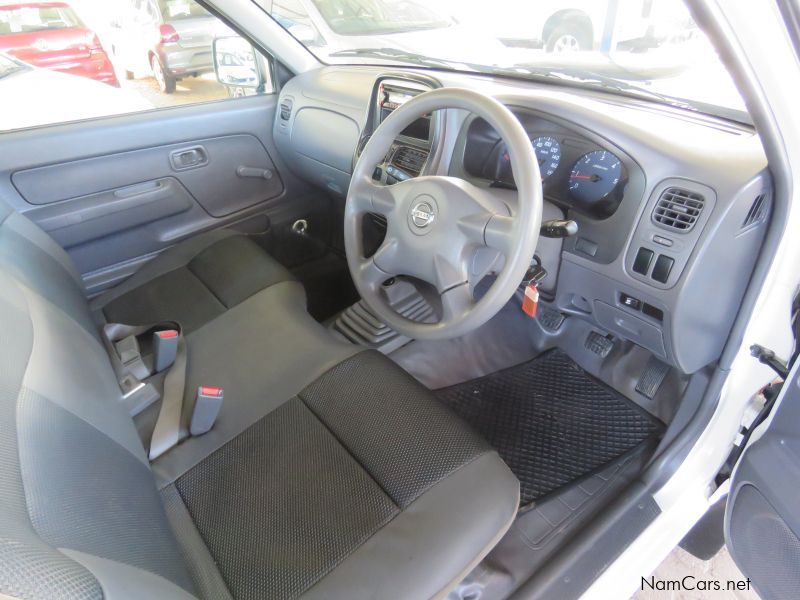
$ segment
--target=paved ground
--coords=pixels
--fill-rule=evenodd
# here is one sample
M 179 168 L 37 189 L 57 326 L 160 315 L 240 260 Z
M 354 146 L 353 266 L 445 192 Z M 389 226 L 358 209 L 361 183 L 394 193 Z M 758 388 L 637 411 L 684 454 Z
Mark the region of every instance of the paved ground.
M 702 561 L 677 547 L 658 568 L 654 573 L 656 580 L 667 581 L 680 580 L 688 575 L 692 575 L 696 581 L 705 580 L 720 581 L 723 587 L 728 580 L 741 581 L 745 579 L 731 558 L 726 548 L 722 549 L 715 557 L 708 561 Z M 753 590 L 745 591 L 659 591 L 647 589 L 634 595 L 633 600 L 720 600 L 724 599 L 741 600 L 759 600 L 759 596 Z
M 141 96 L 155 108 L 165 107 L 209 101 L 227 98 L 226 88 L 216 81 L 215 77 L 213 73 L 194 78 L 186 78 L 177 83 L 176 91 L 172 94 L 165 94 L 160 91 L 154 79 L 150 77 L 131 80 L 120 79 L 122 88 Z

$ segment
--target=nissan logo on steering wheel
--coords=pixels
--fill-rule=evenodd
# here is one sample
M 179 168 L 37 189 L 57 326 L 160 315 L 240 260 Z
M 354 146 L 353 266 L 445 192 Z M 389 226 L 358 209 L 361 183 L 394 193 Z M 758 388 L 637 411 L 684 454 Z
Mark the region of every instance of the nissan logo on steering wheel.
M 422 228 L 429 226 L 435 220 L 435 215 L 434 210 L 430 203 L 426 202 L 420 202 L 412 207 L 411 214 L 412 220 L 415 226 Z

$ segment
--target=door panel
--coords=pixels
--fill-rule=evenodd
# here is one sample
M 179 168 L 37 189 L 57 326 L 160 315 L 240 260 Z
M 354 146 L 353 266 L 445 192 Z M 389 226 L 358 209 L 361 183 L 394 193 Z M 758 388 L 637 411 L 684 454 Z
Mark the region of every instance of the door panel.
M 800 391 L 798 375 L 799 360 L 795 365 L 773 411 L 768 427 L 759 438 L 748 445 L 735 469 L 725 516 L 725 536 L 732 557 L 744 574 L 748 576 L 761 597 L 765 600 L 795 597 L 800 586 L 800 506 L 797 501 L 800 488 Z
M 4 151 L 0 155 L 0 198 L 36 222 L 67 249 L 93 294 L 119 281 L 166 247 L 203 231 L 238 224 L 252 232 L 266 230 L 275 219 L 285 222 L 308 210 L 307 186 L 293 176 L 281 160 L 271 138 L 276 101 L 275 94 L 180 107 L 0 134 Z
M 283 186 L 274 164 L 263 145 L 253 135 L 235 135 L 209 139 L 197 139 L 187 143 L 167 145 L 19 171 L 12 174 L 12 182 L 24 200 L 31 204 L 71 203 L 75 199 L 85 200 L 86 196 L 103 191 L 115 190 L 168 177 L 176 178 L 191 195 L 211 216 L 222 217 L 279 196 L 283 191 Z M 38 222 L 38 211 L 32 210 L 29 217 Z
M 110 236 L 119 232 L 187 211 L 192 207 L 193 199 L 184 186 L 176 179 L 171 177 L 158 179 L 88 195 L 52 205 L 35 211 L 33 215 L 37 224 L 66 249 L 94 240 Z

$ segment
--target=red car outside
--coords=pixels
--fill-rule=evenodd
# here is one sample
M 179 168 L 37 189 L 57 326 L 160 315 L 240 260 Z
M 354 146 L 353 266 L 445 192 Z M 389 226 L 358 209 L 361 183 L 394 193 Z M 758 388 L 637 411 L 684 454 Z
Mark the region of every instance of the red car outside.
M 112 64 L 95 33 L 84 25 L 69 5 L 63 2 L 39 2 L 35 1 L 11 3 L 0 1 L 0 51 L 8 54 L 35 66 L 86 77 L 118 87 L 119 83 Z

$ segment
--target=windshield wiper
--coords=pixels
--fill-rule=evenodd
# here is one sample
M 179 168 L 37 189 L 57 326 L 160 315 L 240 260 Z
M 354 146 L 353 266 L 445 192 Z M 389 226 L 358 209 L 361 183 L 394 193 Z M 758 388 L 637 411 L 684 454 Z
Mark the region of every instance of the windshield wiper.
M 513 71 L 519 73 L 519 69 L 530 72 L 534 77 L 538 77 L 556 79 L 560 82 L 586 87 L 596 87 L 628 97 L 650 100 L 678 108 L 695 112 L 712 115 L 752 126 L 752 121 L 747 113 L 736 109 L 730 109 L 700 101 L 690 100 L 685 98 L 672 96 L 630 83 L 624 80 L 583 69 L 565 69 L 517 66 Z
M 594 87 L 631 97 L 653 100 L 676 107 L 694 111 L 701 111 L 700 107 L 694 103 L 667 95 L 642 87 L 631 84 L 623 80 L 599 74 L 590 70 L 569 68 L 568 70 L 548 67 L 535 67 L 524 65 L 516 65 L 512 68 L 492 69 L 492 71 L 507 75 L 537 79 L 552 83 L 554 82 L 571 84 L 577 87 Z
M 556 69 L 549 72 L 552 76 L 567 80 L 573 80 L 579 83 L 587 83 L 594 84 L 604 89 L 620 93 L 644 97 L 690 110 L 698 110 L 696 106 L 692 103 L 639 86 L 627 82 L 623 80 L 599 74 L 586 70 L 577 70 L 561 71 Z
M 392 48 L 359 48 L 338 51 L 330 54 L 329 57 L 362 57 L 384 59 L 398 60 L 415 65 L 438 68 L 444 67 L 450 69 L 454 69 L 462 63 L 429 57 L 418 53 L 408 52 Z

